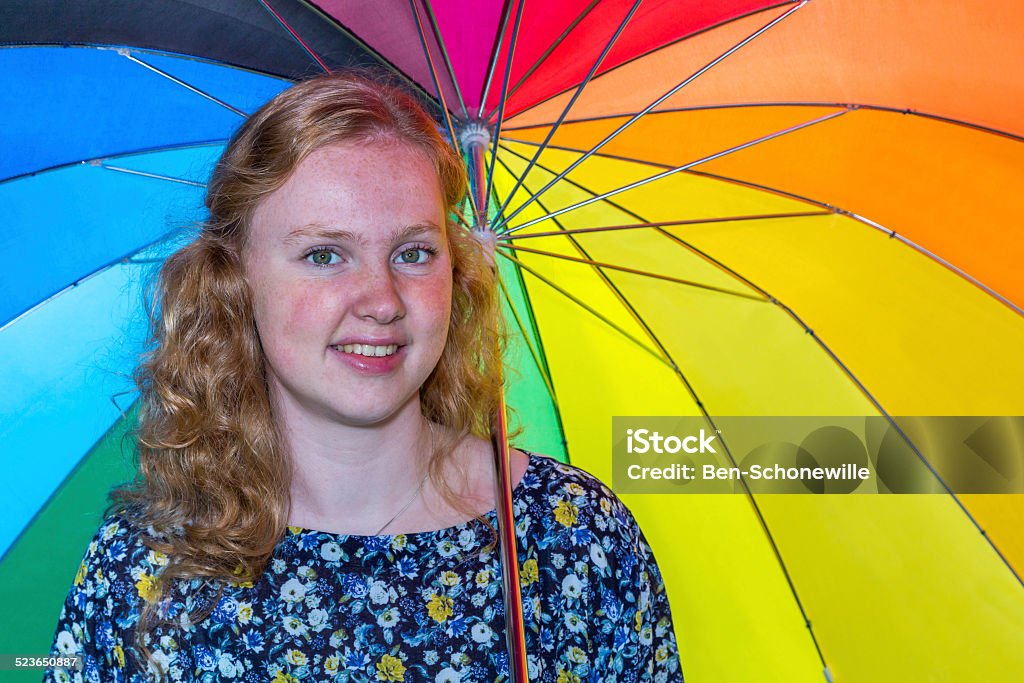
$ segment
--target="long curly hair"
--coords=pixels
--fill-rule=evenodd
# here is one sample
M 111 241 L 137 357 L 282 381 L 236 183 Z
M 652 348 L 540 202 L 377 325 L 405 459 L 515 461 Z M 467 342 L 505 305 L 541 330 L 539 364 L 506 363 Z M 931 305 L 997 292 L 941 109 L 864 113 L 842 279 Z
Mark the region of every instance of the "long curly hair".
M 300 162 L 318 148 L 338 142 L 400 140 L 424 151 L 436 168 L 450 220 L 446 231 L 454 269 L 450 330 L 440 361 L 420 390 L 422 412 L 428 423 L 448 428 L 435 431 L 435 448 L 427 467 L 433 483 L 457 510 L 460 502 L 441 474 L 454 447 L 467 433 L 489 439 L 502 385 L 501 351 L 506 337 L 499 318 L 494 269 L 469 231 L 455 223 L 468 186 L 462 161 L 438 131 L 437 124 L 409 93 L 360 74 L 345 72 L 310 78 L 282 92 L 252 115 L 234 134 L 213 172 L 205 202 L 210 214 L 195 240 L 172 255 L 160 269 L 151 300 L 149 349 L 134 376 L 141 397 L 136 431 L 138 466 L 136 479 L 112 490 L 108 514 L 117 511 L 150 534 L 144 539 L 165 565 L 146 592 L 136 634 L 136 646 L 161 679 L 164 673 L 150 655 L 150 631 L 173 616 L 162 612 L 168 590 L 178 578 L 220 589 L 190 621 L 206 618 L 226 585 L 257 581 L 286 528 L 290 506 L 290 465 L 272 415 L 260 342 L 240 258 L 253 214 L 261 200 L 282 186 Z

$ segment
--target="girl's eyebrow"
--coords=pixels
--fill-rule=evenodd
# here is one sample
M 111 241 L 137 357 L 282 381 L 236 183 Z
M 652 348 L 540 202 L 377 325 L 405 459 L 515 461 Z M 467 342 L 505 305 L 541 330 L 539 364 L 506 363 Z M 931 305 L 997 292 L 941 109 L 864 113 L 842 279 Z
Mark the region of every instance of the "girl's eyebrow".
M 362 237 L 347 230 L 329 227 L 313 223 L 292 229 L 283 239 L 284 245 L 291 245 L 307 238 L 317 238 L 341 241 L 352 241 L 364 246 L 368 242 Z M 439 234 L 442 230 L 431 220 L 395 229 L 386 239 L 390 242 L 397 242 L 430 233 Z

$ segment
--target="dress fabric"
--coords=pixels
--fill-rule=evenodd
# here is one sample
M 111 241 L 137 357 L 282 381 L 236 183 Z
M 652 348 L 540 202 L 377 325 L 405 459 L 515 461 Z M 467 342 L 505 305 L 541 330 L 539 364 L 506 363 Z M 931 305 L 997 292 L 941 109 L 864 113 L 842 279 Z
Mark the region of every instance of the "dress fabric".
M 153 660 L 142 667 L 133 643 L 141 602 L 152 598 L 153 582 L 168 558 L 143 544 L 143 533 L 119 513 L 106 518 L 88 548 L 60 614 L 51 653 L 84 656 L 82 669 L 48 669 L 43 681 L 155 681 L 155 669 L 162 668 L 172 681 L 354 681 L 461 683 L 507 681 L 508 663 L 498 550 L 489 548 L 497 521 L 493 510 L 482 518 L 437 531 L 381 536 L 354 536 L 288 526 L 263 574 L 255 583 L 227 584 L 209 617 L 191 624 L 187 615 L 218 595 L 199 580 L 180 583 L 160 601 L 160 612 L 174 621 L 152 631 Z M 679 683 L 683 680 L 667 596 L 654 556 L 630 512 L 609 489 L 583 470 L 529 452 L 529 465 L 513 493 L 530 680 L 572 683 L 585 681 Z

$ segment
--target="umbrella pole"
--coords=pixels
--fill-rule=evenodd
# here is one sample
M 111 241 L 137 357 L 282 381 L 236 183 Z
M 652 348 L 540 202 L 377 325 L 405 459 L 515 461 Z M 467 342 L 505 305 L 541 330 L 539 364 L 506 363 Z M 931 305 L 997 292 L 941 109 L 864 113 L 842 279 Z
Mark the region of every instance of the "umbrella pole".
M 497 503 L 496 508 L 502 576 L 503 595 L 506 619 L 506 636 L 509 659 L 509 681 L 516 683 L 526 683 L 528 679 L 522 600 L 521 596 L 511 491 L 511 477 L 504 396 L 502 396 L 492 432 L 492 440 L 497 476 Z
M 506 628 L 506 644 L 509 657 L 509 683 L 527 683 L 528 675 L 523 614 L 513 510 L 510 456 L 507 437 L 506 407 L 503 393 L 499 397 L 498 413 L 493 417 L 491 433 L 496 475 L 496 514 Z M 485 151 L 490 141 L 489 131 L 482 122 L 473 122 L 466 126 L 459 137 L 466 155 L 474 210 L 473 233 L 480 241 L 491 261 L 492 268 L 497 269 L 494 253 L 496 239 L 488 220 L 488 206 Z

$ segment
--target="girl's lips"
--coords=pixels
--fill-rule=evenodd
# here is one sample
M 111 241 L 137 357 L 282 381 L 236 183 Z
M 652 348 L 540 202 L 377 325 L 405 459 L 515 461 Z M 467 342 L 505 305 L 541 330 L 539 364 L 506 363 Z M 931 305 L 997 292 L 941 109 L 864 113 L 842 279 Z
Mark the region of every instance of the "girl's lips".
M 388 356 L 366 356 L 354 353 L 346 353 L 339 347 L 331 345 L 330 349 L 341 361 L 362 374 L 369 375 L 380 375 L 389 373 L 399 366 L 405 355 L 405 346 L 399 346 L 395 353 Z

